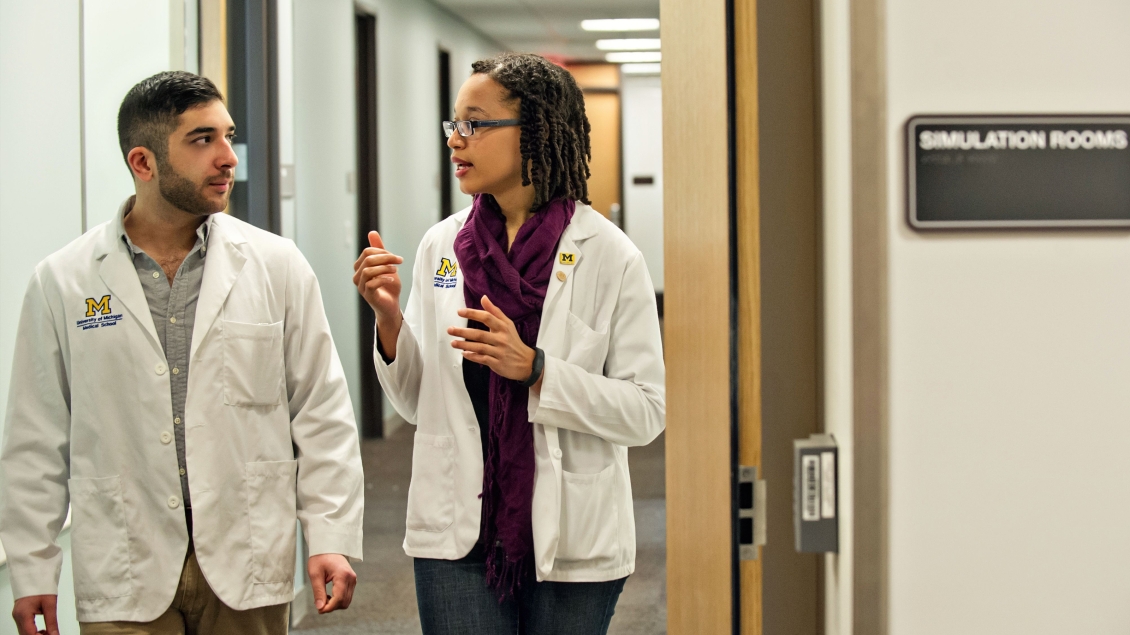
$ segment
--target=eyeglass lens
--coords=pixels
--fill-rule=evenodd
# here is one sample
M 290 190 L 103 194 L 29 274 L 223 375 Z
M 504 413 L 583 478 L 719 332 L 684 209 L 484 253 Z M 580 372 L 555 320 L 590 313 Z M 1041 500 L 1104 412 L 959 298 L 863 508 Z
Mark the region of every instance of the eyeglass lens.
M 472 122 L 468 120 L 462 120 L 458 121 L 443 121 L 443 129 L 446 137 L 450 137 L 457 129 L 461 136 L 465 137 L 474 134 L 474 128 Z

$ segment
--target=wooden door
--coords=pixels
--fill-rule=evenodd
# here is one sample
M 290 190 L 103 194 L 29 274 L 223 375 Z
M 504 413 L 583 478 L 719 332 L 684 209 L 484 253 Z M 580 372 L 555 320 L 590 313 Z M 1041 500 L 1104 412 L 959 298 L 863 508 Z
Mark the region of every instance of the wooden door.
M 750 290 L 735 285 L 756 282 L 756 238 L 738 243 L 734 227 L 739 213 L 756 212 L 756 196 L 739 206 L 737 197 L 756 192 L 756 178 L 738 190 L 730 190 L 736 173 L 731 164 L 730 17 L 726 0 L 662 0 L 663 83 L 665 292 L 665 351 L 667 367 L 667 514 L 668 632 L 672 635 L 732 633 L 745 613 L 741 596 L 760 599 L 758 564 L 738 567 L 734 547 L 734 479 L 739 437 L 759 439 L 759 418 L 738 418 L 739 405 L 756 404 L 756 392 L 739 401 L 740 367 L 735 375 L 742 326 L 757 314 L 756 284 Z M 753 267 L 738 280 L 732 276 L 739 258 Z M 753 354 L 741 363 L 757 365 L 756 340 L 741 345 Z M 749 623 L 755 627 L 759 607 L 754 604 Z M 743 163 L 742 170 L 756 169 L 756 164 Z M 756 116 L 744 124 L 757 128 Z M 742 299 L 739 306 L 730 305 L 734 296 Z
M 668 371 L 667 487 L 668 539 L 668 622 L 671 635 L 710 633 L 757 635 L 763 632 L 818 633 L 820 602 L 819 556 L 794 552 L 791 507 L 792 440 L 819 430 L 818 244 L 819 210 L 815 45 L 815 18 L 811 4 L 772 0 L 662 0 L 663 65 L 666 360 Z M 755 561 L 735 559 L 735 476 L 738 466 L 756 466 L 768 485 L 769 542 Z

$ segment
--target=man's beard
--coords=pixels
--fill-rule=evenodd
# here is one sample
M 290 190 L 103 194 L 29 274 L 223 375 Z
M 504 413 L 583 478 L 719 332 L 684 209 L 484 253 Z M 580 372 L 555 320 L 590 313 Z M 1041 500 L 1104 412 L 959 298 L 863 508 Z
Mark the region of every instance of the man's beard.
M 206 216 L 223 210 L 226 205 L 216 210 L 215 203 L 208 200 L 202 193 L 203 188 L 177 172 L 166 159 L 158 157 L 158 184 L 161 195 L 172 205 L 188 213 L 199 216 Z

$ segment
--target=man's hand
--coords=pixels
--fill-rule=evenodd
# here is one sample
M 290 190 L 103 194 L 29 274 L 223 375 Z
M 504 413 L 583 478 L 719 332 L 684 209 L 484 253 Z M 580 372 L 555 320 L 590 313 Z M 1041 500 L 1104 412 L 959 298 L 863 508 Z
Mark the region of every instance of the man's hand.
M 321 615 L 340 609 L 347 609 L 351 602 L 356 584 L 356 575 L 345 556 L 338 554 L 322 554 L 313 556 L 308 559 L 308 572 L 312 587 L 315 600 L 315 607 Z M 331 582 L 333 586 L 332 595 L 327 598 L 327 586 Z
M 56 610 L 57 602 L 57 595 L 39 595 L 24 597 L 16 600 L 14 606 L 12 615 L 17 627 L 19 635 L 35 635 L 39 634 L 52 635 L 59 635 Z M 45 631 L 36 630 L 35 615 L 43 615 L 46 627 Z

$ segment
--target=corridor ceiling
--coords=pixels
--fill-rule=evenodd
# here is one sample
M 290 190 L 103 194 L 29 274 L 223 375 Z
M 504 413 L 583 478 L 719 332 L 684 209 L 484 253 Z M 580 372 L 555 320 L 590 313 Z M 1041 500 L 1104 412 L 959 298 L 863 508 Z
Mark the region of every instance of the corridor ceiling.
M 595 42 L 599 39 L 628 37 L 659 38 L 659 31 L 621 33 L 611 32 L 587 32 L 581 29 L 580 22 L 585 19 L 630 18 L 659 18 L 659 0 L 432 0 L 461 18 L 478 30 L 512 50 L 560 56 L 574 60 L 603 60 L 604 53 L 596 49 Z

